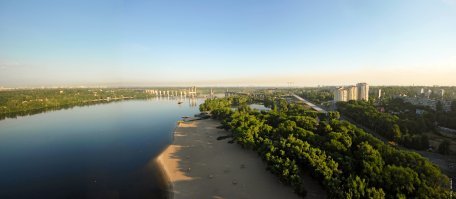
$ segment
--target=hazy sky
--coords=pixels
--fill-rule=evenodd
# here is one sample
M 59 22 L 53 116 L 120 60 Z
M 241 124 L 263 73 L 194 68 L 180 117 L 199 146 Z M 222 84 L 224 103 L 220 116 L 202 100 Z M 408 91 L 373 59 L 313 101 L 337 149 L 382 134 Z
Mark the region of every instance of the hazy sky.
M 129 1 L 78 0 L 73 2 L 57 0 L 0 0 L 0 86 L 99 85 L 179 85 L 190 84 L 224 86 L 261 85 L 282 86 L 289 82 L 299 85 L 311 86 L 318 85 L 344 85 L 363 81 L 377 85 L 410 84 L 421 85 L 456 85 L 456 0 L 279 0 L 165 0 Z

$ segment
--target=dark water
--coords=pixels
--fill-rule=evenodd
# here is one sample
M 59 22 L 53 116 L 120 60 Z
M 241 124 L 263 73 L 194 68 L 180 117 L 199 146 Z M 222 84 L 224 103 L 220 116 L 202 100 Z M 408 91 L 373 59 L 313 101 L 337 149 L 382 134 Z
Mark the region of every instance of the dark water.
M 163 177 L 157 168 L 154 159 L 172 140 L 172 133 L 176 123 L 182 116 L 191 116 L 198 112 L 198 107 L 188 102 L 178 105 L 176 100 L 153 100 L 144 101 L 126 101 L 58 111 L 0 121 L 0 199 L 15 198 L 166 198 L 166 187 L 163 182 Z

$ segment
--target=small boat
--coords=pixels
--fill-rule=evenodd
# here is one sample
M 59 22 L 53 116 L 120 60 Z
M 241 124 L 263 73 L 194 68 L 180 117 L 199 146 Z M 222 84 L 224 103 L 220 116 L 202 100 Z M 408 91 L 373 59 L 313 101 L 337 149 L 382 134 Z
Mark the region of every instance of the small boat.
M 184 102 L 180 101 L 179 100 L 178 104 L 182 104 Z

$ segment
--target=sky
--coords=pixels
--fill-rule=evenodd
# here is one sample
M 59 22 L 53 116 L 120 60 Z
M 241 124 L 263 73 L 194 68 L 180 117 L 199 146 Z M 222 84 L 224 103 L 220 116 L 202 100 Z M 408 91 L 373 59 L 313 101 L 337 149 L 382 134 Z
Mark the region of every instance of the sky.
M 295 86 L 342 85 L 366 82 L 372 85 L 456 85 L 456 0 L 305 0 L 123 0 L 83 0 L 71 1 L 49 0 L 0 0 L 0 87 L 76 86 L 80 85 L 133 86 L 285 86 L 290 82 Z

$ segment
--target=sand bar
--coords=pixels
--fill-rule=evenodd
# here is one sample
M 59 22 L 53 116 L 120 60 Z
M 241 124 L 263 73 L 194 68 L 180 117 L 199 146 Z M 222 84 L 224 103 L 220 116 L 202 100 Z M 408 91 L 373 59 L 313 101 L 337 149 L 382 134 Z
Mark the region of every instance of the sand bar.
M 174 141 L 158 158 L 158 163 L 162 165 L 164 171 L 168 178 L 171 188 L 171 194 L 175 199 L 186 198 L 237 198 L 241 199 L 246 198 L 291 198 L 301 198 L 294 193 L 291 187 L 283 185 L 279 182 L 278 178 L 265 169 L 266 165 L 254 151 L 242 149 L 240 145 L 227 143 L 229 139 L 221 140 L 217 140 L 217 137 L 229 134 L 229 132 L 215 128 L 221 124 L 217 121 L 209 119 L 182 123 L 175 129 Z M 306 198 L 326 198 L 326 194 L 318 183 L 314 180 L 309 178 L 307 187 L 308 195 Z

